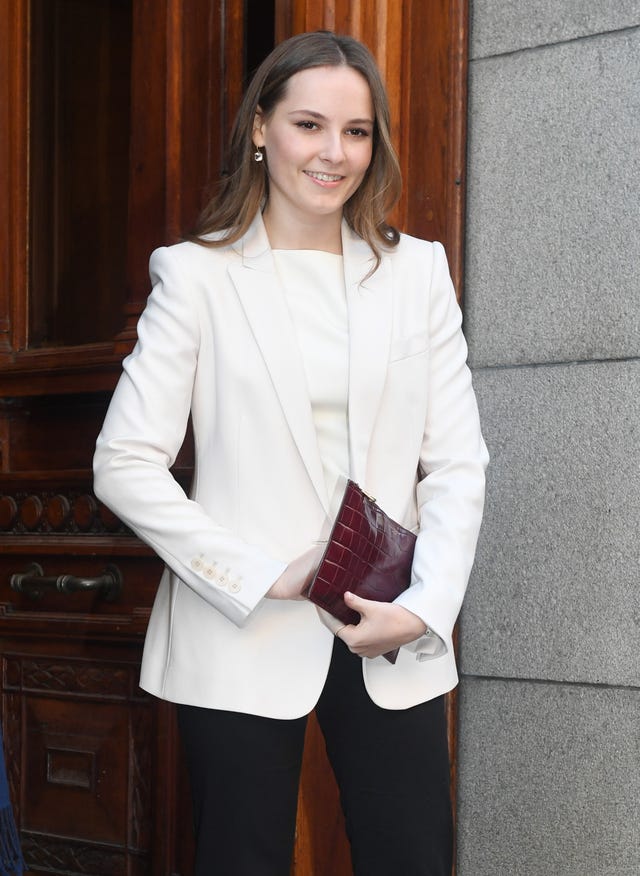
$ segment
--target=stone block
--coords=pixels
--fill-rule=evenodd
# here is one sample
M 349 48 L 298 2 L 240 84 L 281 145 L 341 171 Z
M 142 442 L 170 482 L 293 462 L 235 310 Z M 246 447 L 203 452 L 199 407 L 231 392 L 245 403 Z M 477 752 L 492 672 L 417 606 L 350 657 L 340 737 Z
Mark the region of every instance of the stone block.
M 465 306 L 465 327 L 474 366 L 632 357 L 640 354 L 640 101 L 640 29 L 473 63 L 471 72 Z
M 484 433 L 491 456 L 484 519 L 474 568 L 461 617 L 460 659 L 463 672 L 475 675 L 573 681 L 638 686 L 640 675 L 640 360 L 633 361 L 481 370 L 473 375 Z
M 637 0 L 564 0 L 560 3 L 556 0 L 471 0 L 470 55 L 475 58 L 506 53 L 525 48 L 541 46 L 640 25 L 640 5 Z
M 640 871 L 640 691 L 582 686 L 463 678 L 460 695 L 460 726 L 458 776 L 458 876 L 636 876 Z

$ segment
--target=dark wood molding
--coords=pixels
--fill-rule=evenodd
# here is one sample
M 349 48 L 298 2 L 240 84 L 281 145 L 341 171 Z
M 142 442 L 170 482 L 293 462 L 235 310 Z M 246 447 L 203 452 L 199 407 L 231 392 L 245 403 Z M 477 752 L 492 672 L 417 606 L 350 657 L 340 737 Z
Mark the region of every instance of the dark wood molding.
M 0 352 L 24 349 L 26 345 L 26 292 L 28 283 L 26 242 L 28 238 L 28 103 L 24 98 L 28 91 L 29 77 L 28 53 L 25 49 L 29 42 L 28 0 L 16 0 L 12 3 L 3 3 L 0 7 L 0 87 L 3 91 L 0 103 L 0 179 L 2 190 L 5 194 L 0 201 L 0 322 Z
M 4 492 L 0 493 L 0 532 L 18 536 L 29 533 L 44 535 L 56 534 L 67 535 L 90 533 L 95 536 L 117 536 L 133 537 L 131 533 L 112 512 L 96 499 L 92 493 L 85 490 L 40 490 L 36 492 L 22 488 L 9 493 Z

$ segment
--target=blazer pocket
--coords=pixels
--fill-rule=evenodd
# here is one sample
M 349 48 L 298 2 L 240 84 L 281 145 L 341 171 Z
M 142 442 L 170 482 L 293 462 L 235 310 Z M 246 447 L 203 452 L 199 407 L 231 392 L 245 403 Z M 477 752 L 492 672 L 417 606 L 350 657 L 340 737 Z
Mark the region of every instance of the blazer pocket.
M 385 413 L 398 422 L 404 422 L 408 413 L 423 409 L 426 405 L 426 399 L 429 357 L 427 348 L 420 350 L 390 361 L 388 365 L 385 386 L 385 402 L 394 409 L 392 413 Z

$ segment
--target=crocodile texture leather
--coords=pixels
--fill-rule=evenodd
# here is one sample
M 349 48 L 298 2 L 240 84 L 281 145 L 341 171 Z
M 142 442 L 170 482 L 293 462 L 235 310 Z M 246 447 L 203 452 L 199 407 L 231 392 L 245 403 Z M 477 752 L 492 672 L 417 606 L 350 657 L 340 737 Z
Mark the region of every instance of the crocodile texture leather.
M 346 606 L 343 595 L 347 590 L 365 599 L 391 602 L 409 586 L 416 536 L 386 515 L 373 499 L 366 495 L 355 482 L 348 480 L 344 495 L 325 550 L 317 570 L 305 594 L 309 599 L 345 624 L 358 624 L 360 615 Z M 395 663 L 398 649 L 384 655 L 389 662 Z

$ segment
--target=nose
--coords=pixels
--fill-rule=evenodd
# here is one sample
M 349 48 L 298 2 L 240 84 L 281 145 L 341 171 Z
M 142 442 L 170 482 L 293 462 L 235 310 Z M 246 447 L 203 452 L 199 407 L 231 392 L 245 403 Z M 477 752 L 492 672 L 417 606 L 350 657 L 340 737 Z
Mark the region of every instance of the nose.
M 337 132 L 327 131 L 324 138 L 320 155 L 321 159 L 334 164 L 341 162 L 345 156 L 344 146 L 342 138 L 342 133 L 338 131 Z

